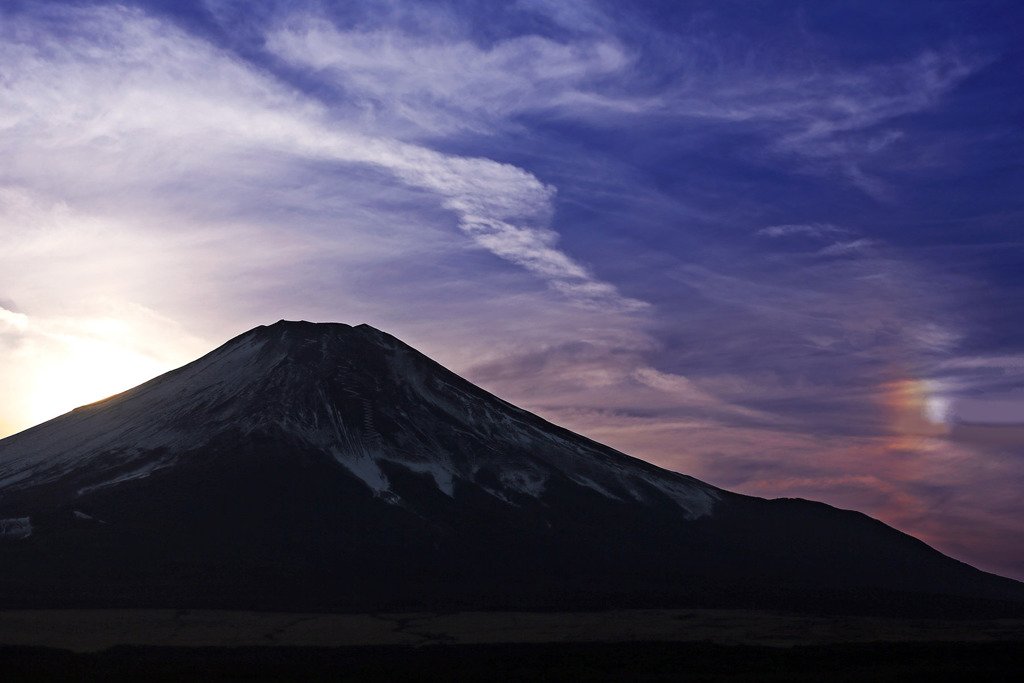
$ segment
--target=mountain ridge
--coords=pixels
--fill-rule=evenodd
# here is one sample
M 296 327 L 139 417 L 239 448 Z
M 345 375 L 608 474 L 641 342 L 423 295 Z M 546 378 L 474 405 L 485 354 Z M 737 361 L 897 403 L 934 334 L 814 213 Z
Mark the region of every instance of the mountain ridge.
M 366 325 L 282 321 L 245 332 L 193 362 L 119 394 L 0 441 L 0 519 L 32 521 L 29 535 L 1 537 L 0 602 L 179 606 L 378 607 L 384 604 L 482 605 L 521 604 L 555 608 L 585 594 L 593 604 L 762 604 L 775 598 L 814 601 L 820 596 L 898 595 L 1024 601 L 1024 585 L 971 568 L 868 516 L 801 499 L 769 501 L 724 491 L 686 475 L 670 472 L 558 427 L 475 386 L 388 334 Z M 71 557 L 77 569 L 61 568 Z

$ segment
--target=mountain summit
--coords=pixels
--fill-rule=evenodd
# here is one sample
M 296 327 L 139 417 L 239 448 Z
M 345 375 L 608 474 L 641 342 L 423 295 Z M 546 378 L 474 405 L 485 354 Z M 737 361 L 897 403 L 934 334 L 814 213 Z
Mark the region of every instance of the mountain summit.
M 961 599 L 1024 600 L 1024 585 L 980 572 L 862 514 L 802 500 L 764 500 L 731 493 L 636 459 L 557 427 L 474 386 L 398 340 L 371 327 L 283 321 L 242 334 L 199 360 L 119 395 L 81 408 L 0 442 L 0 605 L 243 607 L 289 609 L 377 609 L 389 607 L 554 607 L 632 605 L 762 605 L 780 601 L 836 604 L 852 601 Z

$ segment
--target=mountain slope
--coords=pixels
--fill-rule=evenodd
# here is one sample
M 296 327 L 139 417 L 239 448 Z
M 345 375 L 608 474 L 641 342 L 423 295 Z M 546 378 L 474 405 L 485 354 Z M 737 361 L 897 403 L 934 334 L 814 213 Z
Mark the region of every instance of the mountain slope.
M 367 326 L 282 322 L 241 335 L 201 359 L 126 392 L 0 441 L 0 600 L 10 604 L 40 604 L 370 609 L 385 606 L 555 606 L 630 604 L 762 604 L 776 600 L 881 600 L 895 594 L 1024 600 L 1022 585 L 974 570 L 867 516 L 799 500 L 768 501 L 733 494 L 640 461 L 550 424 L 470 384 L 394 338 Z

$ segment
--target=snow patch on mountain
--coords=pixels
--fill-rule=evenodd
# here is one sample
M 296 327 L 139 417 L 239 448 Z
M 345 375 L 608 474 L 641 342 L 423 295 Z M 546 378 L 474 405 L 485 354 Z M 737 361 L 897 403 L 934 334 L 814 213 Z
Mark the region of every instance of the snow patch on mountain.
M 620 498 L 595 482 L 585 476 L 580 475 L 576 475 L 571 479 L 577 484 L 594 490 L 606 497 L 615 500 L 621 500 Z
M 457 475 L 449 468 L 442 464 L 428 461 L 424 462 L 392 461 L 414 472 L 422 474 L 424 473 L 430 475 L 438 488 L 449 497 L 454 497 L 454 482 Z
M 0 519 L 0 539 L 9 540 L 23 539 L 31 536 L 33 530 L 30 517 L 23 517 L 21 518 L 12 518 Z
M 136 469 L 118 476 L 110 480 L 80 488 L 77 492 L 79 496 L 101 489 L 123 483 L 128 481 L 140 479 L 148 477 L 154 472 L 169 467 L 173 462 L 152 461 Z
M 536 498 L 543 496 L 548 478 L 538 471 L 522 470 L 501 471 L 499 478 L 503 486 L 508 489 Z
M 331 447 L 330 451 L 337 461 L 341 464 L 350 472 L 366 484 L 378 496 L 390 490 L 390 483 L 373 457 L 368 454 L 359 454 L 345 453 L 336 447 Z

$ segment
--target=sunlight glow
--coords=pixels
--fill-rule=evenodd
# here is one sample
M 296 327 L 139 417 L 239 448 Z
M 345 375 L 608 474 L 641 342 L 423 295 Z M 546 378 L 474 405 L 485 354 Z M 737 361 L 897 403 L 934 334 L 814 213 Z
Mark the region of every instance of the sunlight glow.
M 69 336 L 60 336 L 63 348 L 37 372 L 31 393 L 26 398 L 26 412 L 33 423 L 40 423 L 83 405 L 98 401 L 131 388 L 170 369 L 162 363 L 112 342 Z

